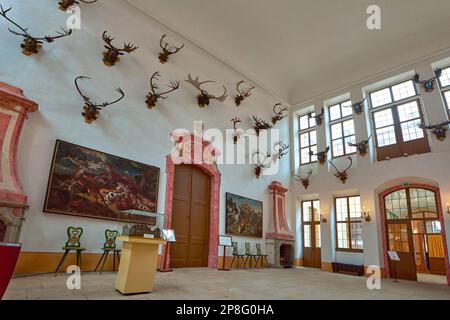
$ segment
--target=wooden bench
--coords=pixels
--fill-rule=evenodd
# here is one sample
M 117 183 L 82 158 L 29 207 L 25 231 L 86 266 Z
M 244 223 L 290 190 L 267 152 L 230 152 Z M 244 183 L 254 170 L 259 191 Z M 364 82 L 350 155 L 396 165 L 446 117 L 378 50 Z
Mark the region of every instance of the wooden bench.
M 338 273 L 355 274 L 359 276 L 363 276 L 364 274 L 364 266 L 362 265 L 355 265 L 339 263 L 332 263 L 332 268 L 334 273 Z

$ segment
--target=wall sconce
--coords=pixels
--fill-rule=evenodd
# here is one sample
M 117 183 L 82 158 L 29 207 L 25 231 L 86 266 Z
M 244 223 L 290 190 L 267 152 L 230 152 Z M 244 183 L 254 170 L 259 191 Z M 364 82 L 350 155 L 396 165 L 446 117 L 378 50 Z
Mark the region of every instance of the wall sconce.
M 446 213 L 449 214 L 450 214 L 450 203 L 446 203 L 446 209 L 447 209 Z
M 361 215 L 363 215 L 366 222 L 370 222 L 371 220 L 370 214 L 370 210 L 366 209 L 366 207 L 364 206 L 361 213 L 363 214 Z
M 326 215 L 321 215 L 321 221 L 320 219 L 321 223 L 326 224 L 328 221 L 326 217 L 324 216 Z

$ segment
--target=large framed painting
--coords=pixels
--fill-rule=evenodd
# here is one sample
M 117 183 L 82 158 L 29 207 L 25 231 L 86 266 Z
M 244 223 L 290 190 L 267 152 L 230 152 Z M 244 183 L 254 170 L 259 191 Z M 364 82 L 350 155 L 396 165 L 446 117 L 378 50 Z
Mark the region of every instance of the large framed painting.
M 226 192 L 226 234 L 232 235 L 250 237 L 262 238 L 263 234 L 263 202 L 247 198 Z
M 63 214 L 141 224 L 153 225 L 157 222 L 154 214 L 157 210 L 159 178 L 160 169 L 156 167 L 112 155 L 66 142 L 57 139 L 52 163 L 44 207 L 44 212 Z

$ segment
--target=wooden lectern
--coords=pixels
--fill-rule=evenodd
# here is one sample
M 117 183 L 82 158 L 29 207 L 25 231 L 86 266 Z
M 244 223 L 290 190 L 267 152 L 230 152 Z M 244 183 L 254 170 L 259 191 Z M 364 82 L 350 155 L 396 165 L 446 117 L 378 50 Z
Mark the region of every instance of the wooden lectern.
M 121 293 L 125 295 L 133 294 L 148 293 L 153 291 L 154 281 L 157 266 L 158 252 L 159 245 L 167 243 L 166 241 L 157 239 L 150 239 L 139 237 L 119 236 L 118 240 L 123 241 L 122 254 L 116 284 L 116 289 Z

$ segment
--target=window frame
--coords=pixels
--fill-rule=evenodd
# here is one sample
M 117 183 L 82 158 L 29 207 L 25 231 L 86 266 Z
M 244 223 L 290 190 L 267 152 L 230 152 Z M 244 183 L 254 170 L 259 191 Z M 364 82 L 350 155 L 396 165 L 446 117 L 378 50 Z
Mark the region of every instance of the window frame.
M 424 128 L 423 130 L 423 138 L 413 139 L 415 140 L 404 141 L 401 125 L 402 123 L 415 120 L 413 119 L 402 122 L 400 120 L 398 109 L 399 106 L 414 102 L 417 103 L 419 114 L 419 118 L 423 123 L 424 119 L 423 106 L 420 97 L 420 92 L 412 79 L 409 79 L 391 84 L 387 86 L 374 90 L 368 93 L 369 102 L 371 115 L 370 116 L 372 124 L 376 151 L 377 151 L 377 161 L 383 161 L 388 159 L 403 157 L 405 153 L 409 155 L 427 153 L 431 151 L 427 132 Z M 411 81 L 415 92 L 415 95 L 395 101 L 392 88 L 398 85 Z M 379 142 L 377 130 L 393 125 L 396 143 L 379 147 Z M 390 109 L 392 114 L 393 124 L 378 128 L 376 126 L 375 117 L 375 113 Z M 375 107 L 373 106 L 372 95 L 374 93 L 385 89 L 389 89 L 390 95 L 392 101 L 389 103 Z M 417 152 L 411 153 L 405 152 L 403 152 L 410 149 L 419 151 Z
M 306 114 L 300 115 L 298 117 L 298 125 L 299 131 L 298 129 L 299 153 L 299 165 L 301 166 L 308 165 L 318 162 L 317 158 L 316 156 L 316 160 L 312 161 L 313 156 L 311 154 L 311 148 L 315 146 L 317 149 L 317 123 L 315 123 L 312 127 L 311 125 L 311 121 L 315 121 L 314 117 L 315 113 L 316 112 L 311 112 Z M 305 149 L 309 149 L 309 161 L 307 162 L 302 162 L 302 150 L 304 150 Z M 308 139 L 309 143 L 307 147 L 302 147 L 302 143 L 301 136 L 304 134 L 308 134 Z M 304 129 L 301 129 L 301 118 L 307 116 L 308 118 L 308 128 Z M 311 134 L 314 130 L 315 131 L 316 137 L 316 144 L 311 144 Z
M 441 91 L 442 98 L 444 102 L 444 107 L 445 107 L 448 118 L 449 120 L 450 118 L 450 101 L 447 101 L 445 94 L 446 92 L 450 92 L 450 84 L 446 86 L 443 86 L 440 77 L 437 77 L 437 81 L 439 88 L 440 93 Z M 447 67 L 440 69 L 443 71 L 448 69 L 450 72 L 450 66 L 447 66 Z M 435 75 L 436 77 L 436 73 L 435 71 Z
M 363 218 L 362 211 L 360 220 L 351 220 L 350 213 L 350 198 L 359 197 L 361 202 L 361 195 L 354 195 L 350 196 L 334 197 L 335 219 L 335 231 L 336 251 L 344 252 L 357 253 L 363 253 L 365 249 L 356 249 L 352 248 L 352 242 L 351 223 L 361 223 L 361 230 L 362 232 Z M 338 238 L 338 224 L 342 224 L 346 223 L 348 232 L 347 232 L 349 248 L 340 248 Z M 338 221 L 337 202 L 338 199 L 346 199 L 347 205 L 347 221 Z M 364 248 L 364 239 L 363 234 L 361 234 L 363 243 Z
M 347 153 L 345 141 L 348 137 L 354 136 L 356 141 L 356 130 L 353 111 L 351 98 L 338 103 L 334 104 L 328 107 L 329 125 L 330 134 L 331 148 L 331 154 L 333 159 L 342 157 L 346 157 L 357 153 L 356 147 L 354 152 Z M 342 140 L 343 146 L 344 154 L 335 156 L 334 152 L 334 147 L 333 142 L 338 140 Z M 349 120 L 353 121 L 354 134 L 345 136 L 344 132 L 344 128 L 343 124 Z M 333 139 L 333 133 L 332 126 L 341 123 L 341 132 L 342 136 L 339 138 Z M 337 119 L 331 120 L 331 108 L 339 105 L 341 117 Z M 350 102 L 351 114 L 346 116 L 342 116 L 342 112 L 343 104 L 347 103 Z

